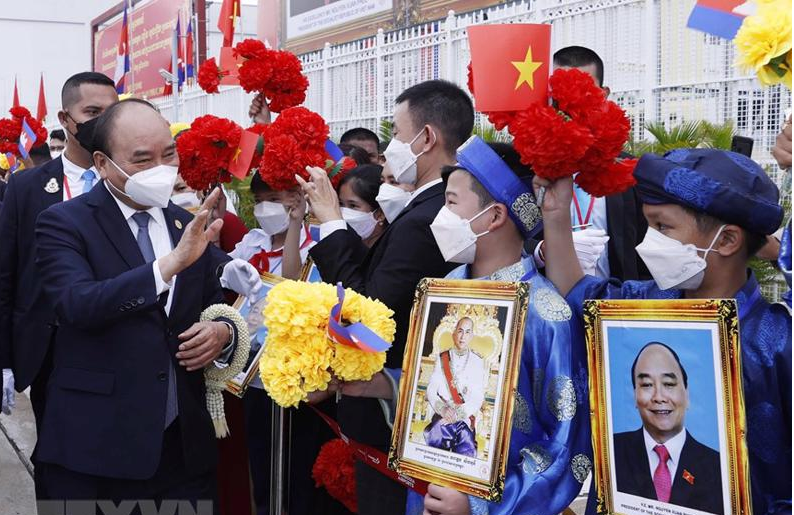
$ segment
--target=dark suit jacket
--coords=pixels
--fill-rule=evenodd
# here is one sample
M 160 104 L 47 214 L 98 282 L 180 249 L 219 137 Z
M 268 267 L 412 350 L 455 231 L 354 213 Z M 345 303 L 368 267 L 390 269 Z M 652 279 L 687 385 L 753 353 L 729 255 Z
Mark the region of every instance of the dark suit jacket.
M 719 453 L 697 441 L 687 432 L 685 441 L 673 481 L 670 500 L 671 504 L 691 508 L 722 515 L 723 511 Z M 636 431 L 614 434 L 615 467 L 617 491 L 651 499 L 657 498 L 643 437 L 642 427 Z M 685 477 L 691 478 L 691 484 Z
M 642 204 L 634 187 L 622 193 L 606 197 L 607 225 L 607 232 L 610 238 L 607 245 L 609 259 L 610 275 L 623 281 L 632 280 L 647 280 L 651 279 L 649 271 L 637 253 L 635 248 L 643 239 L 647 230 L 647 222 L 642 212 Z M 542 232 L 534 238 L 527 241 L 525 245 L 526 251 L 531 254 L 543 238 Z
M 47 352 L 55 325 L 55 316 L 52 308 L 43 297 L 40 278 L 34 263 L 34 230 L 37 217 L 43 210 L 63 200 L 63 161 L 59 158 L 48 162 L 39 167 L 15 173 L 10 176 L 0 212 L 0 301 L 0 365 L 14 370 L 16 390 L 21 391 L 28 387 L 37 376 Z M 51 179 L 55 179 L 59 187 L 57 192 L 47 193 L 44 188 Z
M 443 277 L 457 265 L 445 262 L 440 252 L 430 229 L 430 225 L 444 204 L 444 186 L 442 182 L 422 192 L 402 211 L 372 248 L 368 250 L 354 230 L 336 231 L 315 245 L 309 252 L 325 282 L 334 283 L 341 281 L 345 286 L 381 301 L 395 312 L 396 333 L 393 345 L 387 355 L 386 368 L 401 368 L 411 309 L 417 284 L 424 277 Z M 339 416 L 346 433 L 351 437 L 373 445 L 385 445 L 390 437 L 388 427 L 377 414 L 381 411 L 375 399 L 344 397 L 339 406 Z M 374 423 L 382 424 L 381 431 L 373 431 Z
M 175 370 L 183 448 L 187 469 L 197 473 L 214 468 L 216 460 L 214 429 L 205 404 L 203 371 L 187 372 L 174 358 L 179 342 L 177 336 L 200 318 L 201 311 L 211 304 L 223 302 L 213 252 L 209 249 L 191 266 L 178 275 L 168 317 L 158 301 L 151 263 L 145 263 L 126 220 L 102 181 L 86 194 L 43 211 L 36 226 L 36 260 L 45 294 L 60 321 L 53 343 L 53 371 L 47 387 L 47 401 L 37 449 L 37 459 L 83 473 L 113 478 L 146 479 L 153 475 L 160 461 L 167 388 L 168 367 L 171 362 Z M 174 246 L 193 215 L 171 203 L 163 212 Z

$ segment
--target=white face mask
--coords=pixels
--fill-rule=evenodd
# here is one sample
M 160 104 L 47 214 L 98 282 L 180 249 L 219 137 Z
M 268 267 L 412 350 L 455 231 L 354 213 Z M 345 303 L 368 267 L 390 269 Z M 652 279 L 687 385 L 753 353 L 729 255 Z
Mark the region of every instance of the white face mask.
M 200 206 L 201 202 L 195 192 L 181 192 L 183 193 L 178 193 L 171 196 L 171 201 L 176 205 L 185 209 L 195 208 Z
M 644 240 L 635 248 L 648 268 L 659 288 L 663 290 L 672 289 L 693 290 L 699 288 L 702 283 L 707 265 L 706 257 L 713 247 L 725 226 L 721 225 L 707 250 L 699 248 L 692 244 L 684 244 L 677 240 L 669 237 L 654 229 L 649 226 Z M 703 257 L 699 256 L 698 252 L 704 252 Z
M 256 204 L 254 208 L 254 215 L 257 220 L 260 227 L 265 233 L 272 236 L 282 233 L 288 228 L 289 222 L 289 216 L 286 207 L 279 203 L 264 201 Z
M 51 151 L 51 159 L 53 159 L 53 160 L 58 158 L 62 155 L 63 151 Z
M 479 237 L 485 235 L 488 231 L 476 235 L 470 226 L 472 222 L 491 208 L 493 203 L 468 220 L 464 219 L 455 214 L 446 206 L 442 207 L 430 227 L 440 251 L 445 261 L 455 263 L 470 264 L 474 262 L 476 254 L 476 242 Z
M 415 184 L 417 179 L 417 161 L 425 152 L 414 154 L 410 146 L 423 134 L 424 128 L 408 143 L 393 138 L 384 152 L 384 156 L 387 164 L 397 182 L 401 184 Z
M 380 186 L 376 201 L 380 207 L 389 223 L 392 223 L 407 205 L 411 197 L 411 193 L 391 184 L 383 183 Z
M 178 166 L 161 164 L 130 176 L 109 157 L 109 161 L 128 179 L 124 187 L 125 192 L 120 190 L 107 181 L 115 189 L 129 198 L 141 206 L 167 208 L 177 177 L 178 171 Z
M 363 239 L 370 237 L 377 225 L 377 221 L 372 212 L 364 212 L 343 207 L 341 209 L 343 218 L 348 225 Z

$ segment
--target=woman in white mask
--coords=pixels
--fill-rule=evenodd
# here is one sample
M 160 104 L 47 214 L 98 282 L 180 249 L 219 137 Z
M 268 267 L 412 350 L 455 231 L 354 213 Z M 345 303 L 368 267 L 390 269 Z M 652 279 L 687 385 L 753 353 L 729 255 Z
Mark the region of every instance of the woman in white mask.
M 271 189 L 258 173 L 253 173 L 251 188 L 255 202 L 253 213 L 259 227 L 250 231 L 229 255 L 233 258 L 239 258 L 248 261 L 261 272 L 265 272 L 291 279 L 298 279 L 302 266 L 313 243 L 307 227 L 303 223 L 306 207 L 303 197 L 295 190 L 276 191 Z
M 376 199 L 381 183 L 381 172 L 382 168 L 378 165 L 361 165 L 349 171 L 345 177 L 340 181 L 339 192 L 339 201 L 343 217 L 348 226 L 359 235 L 366 246 L 371 247 L 385 231 L 388 222 Z

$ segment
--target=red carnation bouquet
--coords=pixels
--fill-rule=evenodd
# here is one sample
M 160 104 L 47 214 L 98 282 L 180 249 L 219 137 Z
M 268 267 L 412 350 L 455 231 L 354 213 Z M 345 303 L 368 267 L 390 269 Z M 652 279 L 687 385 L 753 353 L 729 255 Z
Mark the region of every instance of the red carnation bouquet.
M 315 481 L 317 487 L 323 486 L 332 497 L 340 502 L 351 512 L 357 513 L 357 502 L 354 463 L 355 459 L 351 447 L 341 439 L 337 438 L 326 442 L 321 448 L 317 458 L 312 468 L 312 477 Z
M 307 166 L 327 168 L 332 184 L 336 187 L 346 171 L 355 166 L 353 160 L 345 159 L 340 163 L 334 163 L 324 147 L 331 131 L 321 116 L 303 107 L 291 107 L 284 110 L 272 124 L 260 127 L 264 142 L 264 147 L 259 165 L 259 173 L 264 181 L 274 190 L 288 190 L 297 187 L 296 174 L 309 181 L 309 173 L 305 170 Z
M 608 100 L 601 89 L 594 82 L 591 76 L 577 69 L 557 69 L 549 79 L 552 105 L 536 103 L 521 111 L 485 113 L 498 131 L 506 128 L 513 137 L 513 145 L 520 155 L 522 162 L 532 167 L 534 173 L 541 177 L 552 180 L 575 174 L 577 184 L 591 195 L 599 197 L 622 192 L 636 183 L 632 173 L 637 160 L 618 158 L 629 136 L 630 124 L 622 109 L 616 104 Z M 473 91 L 473 75 L 469 67 L 469 89 Z
M 36 135 L 36 139 L 32 146 L 35 147 L 45 144 L 48 136 L 48 132 L 45 127 L 31 115 L 30 111 L 26 108 L 21 106 L 15 106 L 10 109 L 11 118 L 0 119 L 0 153 L 6 153 L 10 152 L 18 157 L 22 157 L 19 151 L 19 141 L 22 130 L 22 123 L 24 119 L 28 125 Z
M 234 46 L 234 57 L 243 59 L 238 71 L 240 85 L 247 92 L 258 92 L 267 100 L 270 111 L 280 113 L 286 109 L 300 105 L 305 101 L 306 92 L 309 82 L 303 74 L 301 61 L 292 53 L 284 50 L 268 49 L 262 41 L 254 39 L 247 39 Z M 219 84 L 224 74 L 213 59 L 209 59 L 199 68 L 198 83 L 207 93 L 217 93 Z
M 209 115 L 205 115 L 195 119 L 188 130 L 183 133 L 176 141 L 177 149 L 180 159 L 179 172 L 188 186 L 197 191 L 203 191 L 220 182 L 227 183 L 231 181 L 231 175 L 228 170 L 231 162 L 237 152 L 242 132 L 242 128 L 234 122 L 230 120 Z

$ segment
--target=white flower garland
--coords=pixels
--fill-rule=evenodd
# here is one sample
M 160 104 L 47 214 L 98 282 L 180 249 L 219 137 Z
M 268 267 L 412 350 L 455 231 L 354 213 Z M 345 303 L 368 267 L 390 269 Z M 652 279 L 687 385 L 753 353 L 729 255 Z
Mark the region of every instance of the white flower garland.
M 237 310 L 225 304 L 213 304 L 202 312 L 200 321 L 212 321 L 220 317 L 228 318 L 234 325 L 237 335 L 237 344 L 231 362 L 228 366 L 221 368 L 211 365 L 204 370 L 207 408 L 211 416 L 215 430 L 216 438 L 224 438 L 230 433 L 225 419 L 224 404 L 222 392 L 225 388 L 226 382 L 241 372 L 246 364 L 250 349 L 250 337 L 247 324 Z

